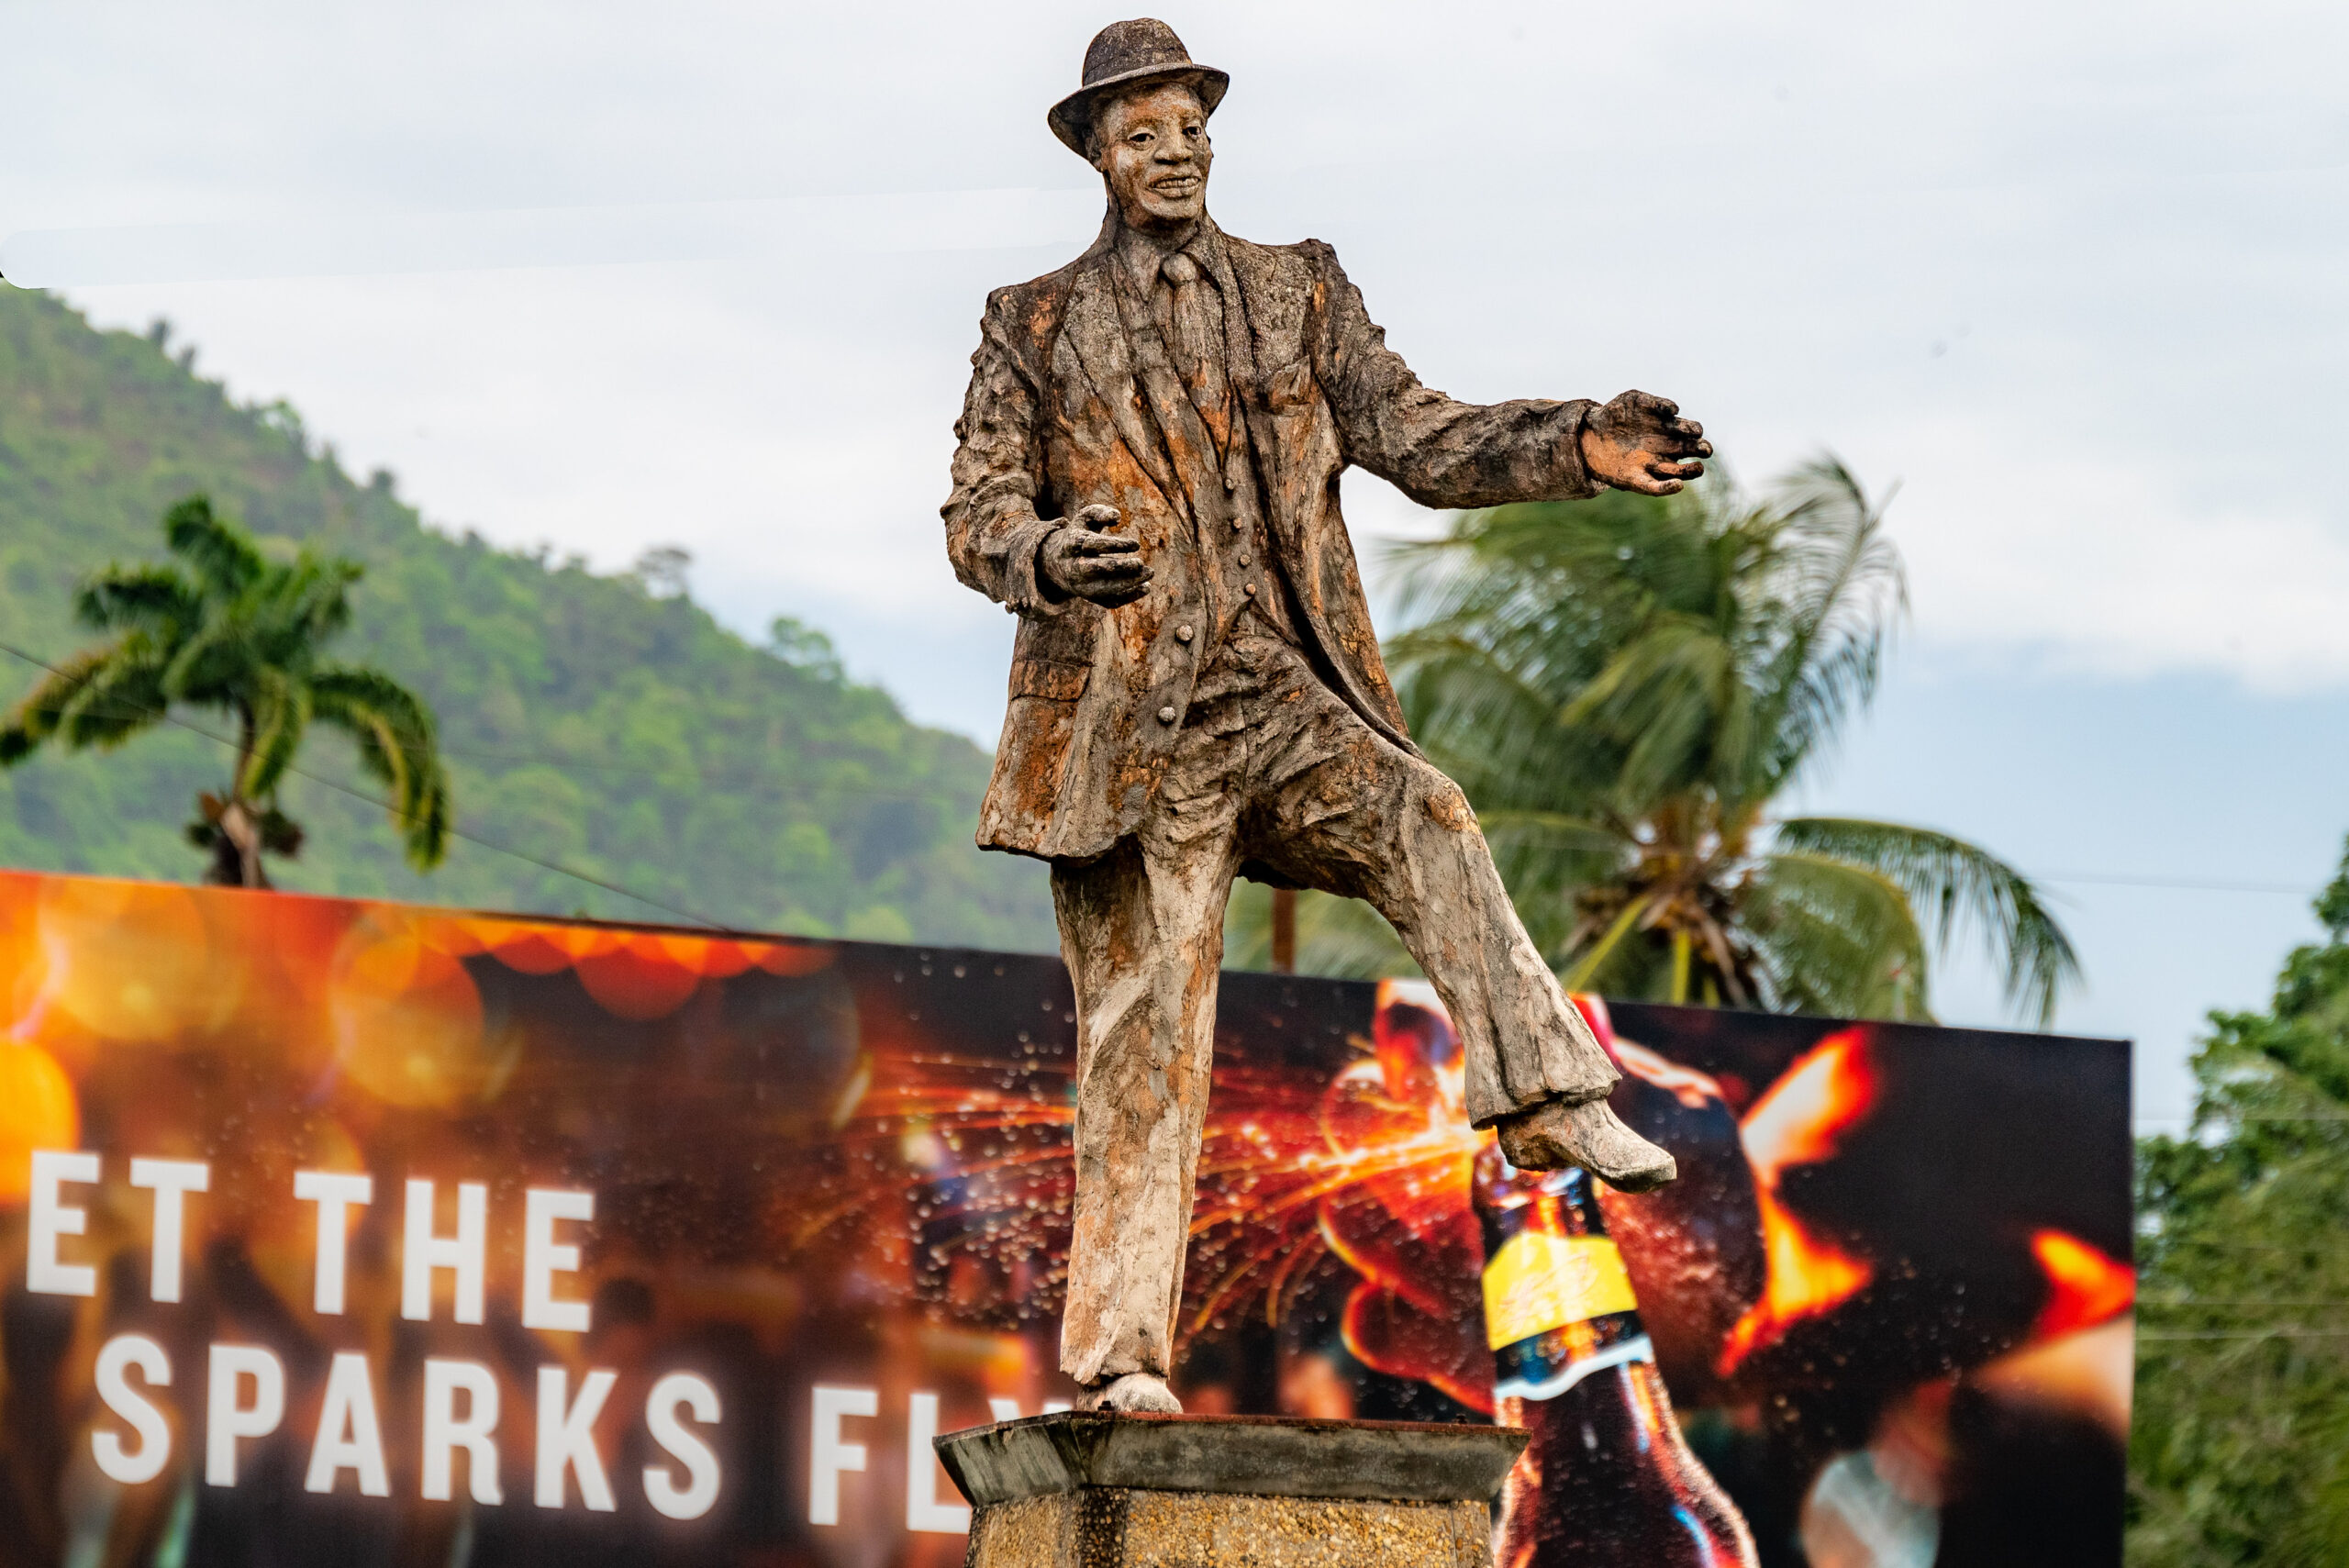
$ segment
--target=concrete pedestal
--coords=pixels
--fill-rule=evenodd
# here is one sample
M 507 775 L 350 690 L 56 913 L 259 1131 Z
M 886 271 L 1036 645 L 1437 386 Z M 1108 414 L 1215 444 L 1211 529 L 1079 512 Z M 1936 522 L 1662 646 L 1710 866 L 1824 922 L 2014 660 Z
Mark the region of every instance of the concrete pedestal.
M 943 1465 L 974 1508 L 966 1568 L 1490 1568 L 1490 1503 L 1528 1439 L 1523 1430 L 1486 1426 L 1192 1416 L 1126 1416 L 1063 1412 L 940 1436 L 935 1442 Z

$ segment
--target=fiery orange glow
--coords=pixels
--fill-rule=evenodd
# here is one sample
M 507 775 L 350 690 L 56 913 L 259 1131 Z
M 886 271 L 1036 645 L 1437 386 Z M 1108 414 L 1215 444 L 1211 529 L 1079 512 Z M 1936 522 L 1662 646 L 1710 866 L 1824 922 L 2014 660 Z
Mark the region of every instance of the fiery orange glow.
M 1755 1351 L 1779 1339 L 1794 1323 L 1823 1313 L 1857 1294 L 1872 1279 L 1872 1266 L 1818 1236 L 1782 1207 L 1772 1190 L 1764 1186 L 1756 1192 L 1763 1229 L 1767 1273 L 1764 1296 L 1736 1322 L 1726 1340 L 1717 1364 L 1718 1374 L 1728 1378 Z
M 1971 1384 L 2006 1403 L 2070 1411 L 2099 1422 L 2119 1443 L 2127 1441 L 2133 1389 L 2134 1350 L 2132 1323 L 2124 1316 L 2050 1340 L 2035 1340 L 1969 1374 Z
M 678 942 L 685 951 L 671 951 L 672 939 L 657 936 L 639 937 L 577 960 L 578 977 L 591 996 L 615 1016 L 643 1022 L 667 1015 L 684 1004 L 699 985 L 698 960 L 704 955 L 693 949 L 707 945 Z
M 1876 1076 L 1865 1028 L 1832 1034 L 1807 1053 L 1757 1101 L 1742 1124 L 1741 1135 L 1755 1180 L 1767 1272 L 1763 1296 L 1733 1326 L 1716 1363 L 1719 1375 L 1729 1376 L 1755 1351 L 1778 1340 L 1794 1324 L 1824 1313 L 1864 1289 L 1873 1276 L 1873 1266 L 1817 1232 L 1784 1207 L 1777 1194 L 1786 1172 L 1831 1157 L 1845 1134 L 1865 1118 L 1876 1102 Z
M 478 1098 L 490 1081 L 494 1065 L 483 1049 L 484 1015 L 480 993 L 461 962 L 430 940 L 418 923 L 370 917 L 354 924 L 335 957 L 329 979 L 328 1006 L 340 1067 L 351 1080 L 391 1106 L 449 1107 Z
M 2096 1325 L 2127 1311 L 2133 1303 L 2135 1277 L 2132 1266 L 2111 1258 L 2091 1245 L 2054 1229 L 2034 1231 L 2031 1243 L 2032 1253 L 2047 1277 L 2050 1294 L 2033 1326 L 2032 1338 L 2045 1340 Z
M 97 879 L 53 878 L 39 884 L 38 922 L 48 973 L 42 999 L 101 1039 L 121 1041 L 166 1041 L 217 1028 L 234 1012 L 242 986 L 245 967 L 217 953 L 201 904 L 187 889 L 171 885 Z
M 79 1109 L 72 1082 L 51 1056 L 38 1047 L 0 1038 L 0 1204 L 22 1203 L 29 1190 L 29 1154 L 34 1150 L 79 1148 Z
M 1741 1137 L 1757 1175 L 1773 1187 L 1786 1170 L 1823 1161 L 1835 1153 L 1844 1134 L 1864 1119 L 1874 1106 L 1877 1077 L 1864 1027 L 1831 1034 L 1807 1052 L 1756 1101 L 1742 1121 Z

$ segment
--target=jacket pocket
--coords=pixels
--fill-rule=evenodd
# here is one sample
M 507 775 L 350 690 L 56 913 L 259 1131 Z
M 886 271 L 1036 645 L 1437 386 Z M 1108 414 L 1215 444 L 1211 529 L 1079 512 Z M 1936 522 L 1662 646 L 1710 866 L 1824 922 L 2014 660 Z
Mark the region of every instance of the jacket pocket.
M 1034 657 L 1016 659 L 1011 667 L 1009 695 L 1011 698 L 1038 697 L 1059 702 L 1075 702 L 1087 687 L 1092 671 L 1089 663 Z

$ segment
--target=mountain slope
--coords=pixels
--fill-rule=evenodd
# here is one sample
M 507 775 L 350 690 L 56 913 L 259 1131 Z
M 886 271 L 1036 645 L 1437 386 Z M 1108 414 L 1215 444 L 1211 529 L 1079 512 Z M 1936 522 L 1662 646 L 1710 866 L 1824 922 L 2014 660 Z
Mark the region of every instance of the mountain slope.
M 457 905 L 1040 950 L 1056 946 L 1042 868 L 972 847 L 987 757 L 966 739 L 910 724 L 885 692 L 846 681 L 820 634 L 781 621 L 773 647 L 753 648 L 690 602 L 630 575 L 613 576 L 429 530 L 385 474 L 354 482 L 285 406 L 241 407 L 195 372 L 192 350 L 172 358 L 164 334 L 99 333 L 56 299 L 0 284 L 0 644 L 52 662 L 91 639 L 70 617 L 74 584 L 105 561 L 158 557 L 162 508 L 195 489 L 284 550 L 304 542 L 366 563 L 341 655 L 377 664 L 424 694 L 438 711 L 456 790 L 461 839 L 440 872 L 421 877 L 404 867 L 384 811 L 319 781 L 363 789 L 347 745 L 323 734 L 312 741 L 284 803 L 311 833 L 302 858 L 273 873 L 289 889 Z M 219 786 L 225 747 L 176 728 L 148 734 L 111 755 L 47 755 L 0 777 L 0 864 L 191 880 L 204 862 L 179 836 L 196 790 Z M 13 706 L 39 673 L 23 659 L 0 653 L 0 702 Z

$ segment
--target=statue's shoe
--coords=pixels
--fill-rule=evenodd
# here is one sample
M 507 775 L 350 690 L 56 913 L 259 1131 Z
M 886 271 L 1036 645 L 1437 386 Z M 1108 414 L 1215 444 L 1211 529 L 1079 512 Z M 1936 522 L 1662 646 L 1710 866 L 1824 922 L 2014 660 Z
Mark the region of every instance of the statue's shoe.
M 1512 1164 L 1522 1170 L 1553 1170 L 1576 1166 L 1626 1192 L 1643 1192 L 1674 1180 L 1677 1164 L 1667 1151 L 1635 1134 L 1618 1118 L 1603 1097 L 1570 1106 L 1553 1099 L 1503 1118 L 1496 1127 L 1501 1149 Z
M 1124 1374 L 1095 1387 L 1082 1391 L 1075 1407 L 1084 1411 L 1180 1413 L 1183 1406 L 1163 1379 L 1151 1373 L 1139 1372 Z

